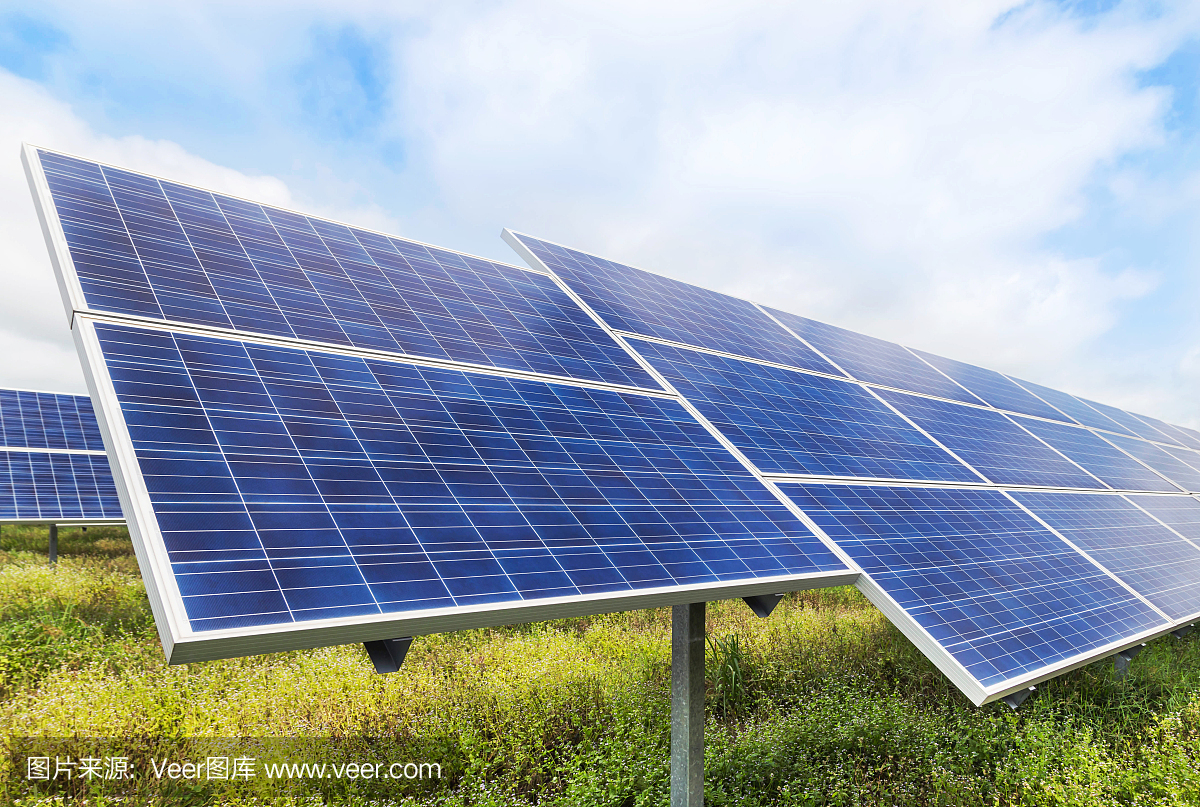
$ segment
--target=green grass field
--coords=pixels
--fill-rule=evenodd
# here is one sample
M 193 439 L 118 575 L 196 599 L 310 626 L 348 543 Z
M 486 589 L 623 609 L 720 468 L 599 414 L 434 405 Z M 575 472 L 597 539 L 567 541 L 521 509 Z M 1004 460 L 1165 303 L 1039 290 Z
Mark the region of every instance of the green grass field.
M 668 804 L 669 688 L 669 610 L 643 611 L 417 638 L 399 674 L 376 676 L 361 646 L 346 646 L 173 667 L 165 665 L 127 535 L 119 528 L 63 529 L 57 569 L 46 566 L 46 530 L 5 526 L 0 533 L 0 722 L 5 745 L 0 801 L 16 804 L 215 804 L 664 805 Z M 1200 805 L 1200 641 L 1160 639 L 1135 660 L 1128 679 L 1115 679 L 1110 662 L 1099 662 L 1045 685 L 1015 713 L 1003 705 L 974 708 L 853 588 L 789 595 L 768 620 L 757 619 L 741 601 L 709 604 L 709 717 L 706 732 L 706 804 L 717 805 Z M 253 778 L 239 782 L 148 776 L 152 763 L 204 752 L 206 738 L 244 738 L 228 746 L 259 760 L 438 763 L 441 779 Z M 12 756 L 16 737 L 109 739 L 104 754 L 129 758 L 139 777 L 115 782 L 98 778 L 31 782 Z

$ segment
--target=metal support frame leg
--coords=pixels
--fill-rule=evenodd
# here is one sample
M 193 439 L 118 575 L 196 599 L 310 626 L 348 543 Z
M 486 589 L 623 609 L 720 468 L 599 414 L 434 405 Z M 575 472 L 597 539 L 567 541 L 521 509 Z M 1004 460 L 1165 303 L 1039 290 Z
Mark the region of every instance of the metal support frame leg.
M 1143 644 L 1131 647 L 1119 652 L 1113 657 L 1115 674 L 1118 679 L 1124 679 L 1128 676 L 1131 663 L 1134 658 L 1147 646 Z
M 396 673 L 400 668 L 412 642 L 412 636 L 396 639 L 390 639 L 364 642 L 364 646 L 378 674 Z
M 58 552 L 58 524 L 51 524 L 49 527 L 49 543 L 48 556 L 50 565 L 55 565 L 57 560 Z
M 705 602 L 672 606 L 672 694 L 671 717 L 671 807 L 702 807 L 704 791 L 703 741 L 705 681 Z

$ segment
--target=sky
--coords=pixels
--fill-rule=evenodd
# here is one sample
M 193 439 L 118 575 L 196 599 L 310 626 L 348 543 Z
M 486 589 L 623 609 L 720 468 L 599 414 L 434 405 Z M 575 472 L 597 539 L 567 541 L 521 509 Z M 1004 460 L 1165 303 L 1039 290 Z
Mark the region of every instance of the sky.
M 23 141 L 504 261 L 521 262 L 499 236 L 504 226 L 776 307 L 1176 422 L 1200 428 L 1200 90 L 1200 8 L 1194 3 L 909 0 L 817 2 L 416 2 L 162 3 L 0 2 L 0 386 L 81 392 L 86 390 L 18 155 Z

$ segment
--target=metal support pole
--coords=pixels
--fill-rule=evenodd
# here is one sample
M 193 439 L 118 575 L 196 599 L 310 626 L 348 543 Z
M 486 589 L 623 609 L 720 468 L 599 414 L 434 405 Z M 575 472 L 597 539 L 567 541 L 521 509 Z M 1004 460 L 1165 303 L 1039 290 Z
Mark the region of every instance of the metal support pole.
M 58 552 L 58 524 L 51 524 L 49 527 L 49 550 L 48 552 L 50 565 L 55 565 L 57 560 Z
M 705 680 L 705 602 L 673 606 L 672 617 L 671 797 L 671 807 L 703 807 L 704 784 L 703 743 Z

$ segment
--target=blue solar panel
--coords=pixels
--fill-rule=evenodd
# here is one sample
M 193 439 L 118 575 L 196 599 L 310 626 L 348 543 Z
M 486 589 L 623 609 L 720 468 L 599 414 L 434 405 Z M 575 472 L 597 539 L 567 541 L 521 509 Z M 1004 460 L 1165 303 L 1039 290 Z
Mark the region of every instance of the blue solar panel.
M 822 323 L 775 309 L 768 309 L 773 316 L 858 380 L 980 405 L 984 402 L 956 382 L 923 361 L 903 346 Z
M 1066 422 L 1071 422 L 1068 417 L 998 372 L 921 351 L 914 351 L 919 355 L 990 405 L 998 409 Z
M 90 399 L 85 396 L 4 389 L 0 393 L 0 521 L 56 521 L 121 519 L 122 513 Z M 102 453 L 69 453 L 89 451 Z
M 793 575 L 845 569 L 836 556 L 674 400 L 212 338 L 97 324 L 96 331 L 194 631 L 263 624 Z
M 52 521 L 121 519 L 122 513 L 106 456 L 100 454 L 81 454 L 53 452 L 0 450 L 0 521 Z
M 634 333 L 839 376 L 840 372 L 749 302 L 523 235 L 512 234 L 534 258 L 559 277 L 613 329 Z
M 1200 492 L 1200 472 L 1166 451 L 1161 447 L 1142 440 L 1106 434 L 1105 438 L 1181 487 L 1191 492 Z
M 920 626 L 983 686 L 997 688 L 1011 680 L 1167 624 L 1162 617 L 997 491 L 796 484 L 781 484 L 781 488 Z
M 633 339 L 633 347 L 763 472 L 943 481 L 980 482 L 976 475 L 902 419 L 859 384 Z
M 1188 433 L 1183 429 L 1174 425 L 1146 415 L 1137 414 L 1136 417 L 1158 431 L 1169 437 L 1171 442 L 1194 449 L 1200 448 L 1200 440 Z
M 1012 495 L 1048 524 L 1175 621 L 1200 612 L 1200 549 L 1162 525 L 1143 510 L 1121 496 L 1076 493 L 1020 492 Z
M 879 394 L 920 427 L 989 480 L 997 484 L 1084 488 L 1104 488 L 1101 483 L 1023 430 L 1002 414 L 991 410 L 884 390 L 880 390 Z
M 0 393 L 0 447 L 81 450 L 104 450 L 91 402 L 86 396 L 3 389 Z
M 284 211 L 40 150 L 40 159 L 89 309 L 385 351 L 634 386 L 654 387 L 646 372 L 550 278 L 529 271 Z
M 1089 427 L 1132 436 L 1134 433 L 1115 421 L 1071 395 L 1045 386 L 1014 378 L 1015 382 L 1069 416 L 1076 422 Z
M 1183 444 L 1176 438 L 1164 434 L 1136 416 L 1119 408 L 1084 399 L 1079 399 L 1088 405 L 1121 424 L 1128 431 L 1147 440 L 1172 444 Z
M 1196 470 L 1200 471 L 1200 453 L 1190 449 L 1171 446 L 1159 446 L 1162 450 Z
M 1190 496 L 1127 495 L 1127 498 L 1149 512 L 1158 519 L 1193 542 L 1200 542 L 1200 501 Z
M 1119 490 L 1178 492 L 1179 488 L 1087 429 L 1025 418 L 1015 418 L 1018 423 L 1089 472 L 1113 488 Z

